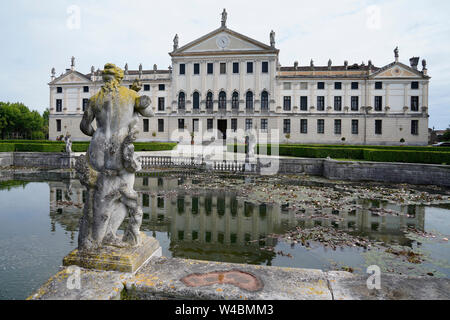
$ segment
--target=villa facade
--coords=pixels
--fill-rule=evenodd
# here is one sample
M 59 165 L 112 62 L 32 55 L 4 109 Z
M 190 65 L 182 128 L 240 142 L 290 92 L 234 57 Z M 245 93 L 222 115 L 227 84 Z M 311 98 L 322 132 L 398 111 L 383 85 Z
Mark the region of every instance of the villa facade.
M 129 70 L 126 64 L 123 85 L 130 86 L 137 78 L 143 85 L 139 93 L 150 97 L 155 116 L 141 119 L 139 141 L 177 141 L 189 139 L 193 133 L 196 140 L 230 138 L 238 131 L 254 130 L 258 137 L 272 135 L 271 141 L 298 143 L 393 145 L 401 144 L 414 145 L 428 145 L 428 103 L 429 81 L 425 60 L 422 60 L 422 70 L 418 70 L 419 57 L 412 57 L 408 66 L 399 61 L 398 49 L 394 50 L 395 61 L 385 66 L 376 68 L 372 63 L 333 65 L 331 60 L 324 66 L 315 66 L 313 60 L 307 65 L 280 66 L 279 51 L 275 45 L 275 35 L 273 31 L 269 34 L 269 44 L 262 43 L 232 30 L 226 27 L 226 12 L 222 19 L 221 27 L 183 46 L 178 45 L 178 35 L 173 40 L 173 51 L 169 53 L 171 57 L 171 65 L 168 70 L 159 70 L 155 64 L 152 70 L 143 70 L 142 65 L 136 70 Z M 49 135 L 52 140 L 69 133 L 75 141 L 90 139 L 79 130 L 79 124 L 90 97 L 96 93 L 102 85 L 101 70 L 92 67 L 90 73 L 85 74 L 75 70 L 75 62 L 73 57 L 71 67 L 57 78 L 53 69 L 50 84 L 50 112 Z

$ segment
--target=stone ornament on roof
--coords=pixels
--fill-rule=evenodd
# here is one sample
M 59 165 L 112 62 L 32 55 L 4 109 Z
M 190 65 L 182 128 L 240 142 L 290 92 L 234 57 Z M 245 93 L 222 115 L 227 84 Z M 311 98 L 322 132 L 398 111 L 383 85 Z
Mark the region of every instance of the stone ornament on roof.
M 221 15 L 222 16 L 221 23 L 221 27 L 226 27 L 227 15 L 226 9 L 223 9 L 223 11 Z
M 178 44 L 179 40 L 178 34 L 176 34 L 173 40 L 173 49 L 175 52 L 178 48 Z
M 275 32 L 272 30 L 271 29 L 270 36 L 270 43 L 271 47 L 275 47 Z
M 395 61 L 398 62 L 399 58 L 399 52 L 398 45 L 394 50 Z
M 71 67 L 73 71 L 75 67 L 75 58 L 76 57 L 72 56 L 71 61 Z

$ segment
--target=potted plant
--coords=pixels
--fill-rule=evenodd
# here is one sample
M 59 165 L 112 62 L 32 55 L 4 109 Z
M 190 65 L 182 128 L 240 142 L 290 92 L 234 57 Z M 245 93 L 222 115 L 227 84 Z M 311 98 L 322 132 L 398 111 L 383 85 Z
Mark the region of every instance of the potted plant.
M 190 133 L 191 139 L 191 145 L 194 145 L 194 136 L 195 136 L 194 132 L 192 132 Z

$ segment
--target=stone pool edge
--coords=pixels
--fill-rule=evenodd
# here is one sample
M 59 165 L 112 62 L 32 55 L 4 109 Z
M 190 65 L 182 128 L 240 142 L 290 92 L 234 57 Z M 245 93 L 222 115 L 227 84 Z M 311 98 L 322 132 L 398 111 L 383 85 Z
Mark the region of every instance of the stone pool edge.
M 134 274 L 80 269 L 80 288 L 76 288 L 75 273 L 71 267 L 64 267 L 31 296 L 27 300 L 164 300 L 168 299 L 205 300 L 407 300 L 450 299 L 450 279 L 426 277 L 413 277 L 389 274 L 381 274 L 381 290 L 367 289 L 366 281 L 368 277 L 355 275 L 344 271 L 324 271 L 316 269 L 306 269 L 240 264 L 173 258 L 160 257 L 152 259 Z M 189 276 L 202 277 L 207 279 L 210 274 L 219 275 L 216 281 L 210 281 L 208 285 L 195 287 L 182 280 Z M 255 288 L 245 288 L 245 282 L 253 277 L 263 285 Z M 238 280 L 230 284 L 227 280 L 227 273 Z

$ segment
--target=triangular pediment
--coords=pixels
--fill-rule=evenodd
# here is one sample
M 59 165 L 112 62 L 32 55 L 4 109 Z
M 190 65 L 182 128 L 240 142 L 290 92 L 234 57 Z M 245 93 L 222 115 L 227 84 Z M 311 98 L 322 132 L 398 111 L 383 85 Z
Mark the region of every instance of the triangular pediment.
M 423 73 L 406 65 L 399 62 L 394 62 L 380 69 L 376 72 L 371 75 L 372 78 L 394 78 L 392 79 L 399 78 L 422 78 L 426 77 Z
M 56 84 L 66 84 L 71 83 L 69 84 L 76 83 L 87 83 L 91 82 L 91 80 L 83 74 L 77 71 L 71 70 L 63 74 L 59 77 L 49 83 L 53 85 Z
M 256 40 L 243 35 L 224 27 L 222 27 L 181 47 L 170 54 L 173 56 L 198 55 L 204 54 L 229 53 L 227 54 L 234 53 L 278 53 L 277 49 Z

